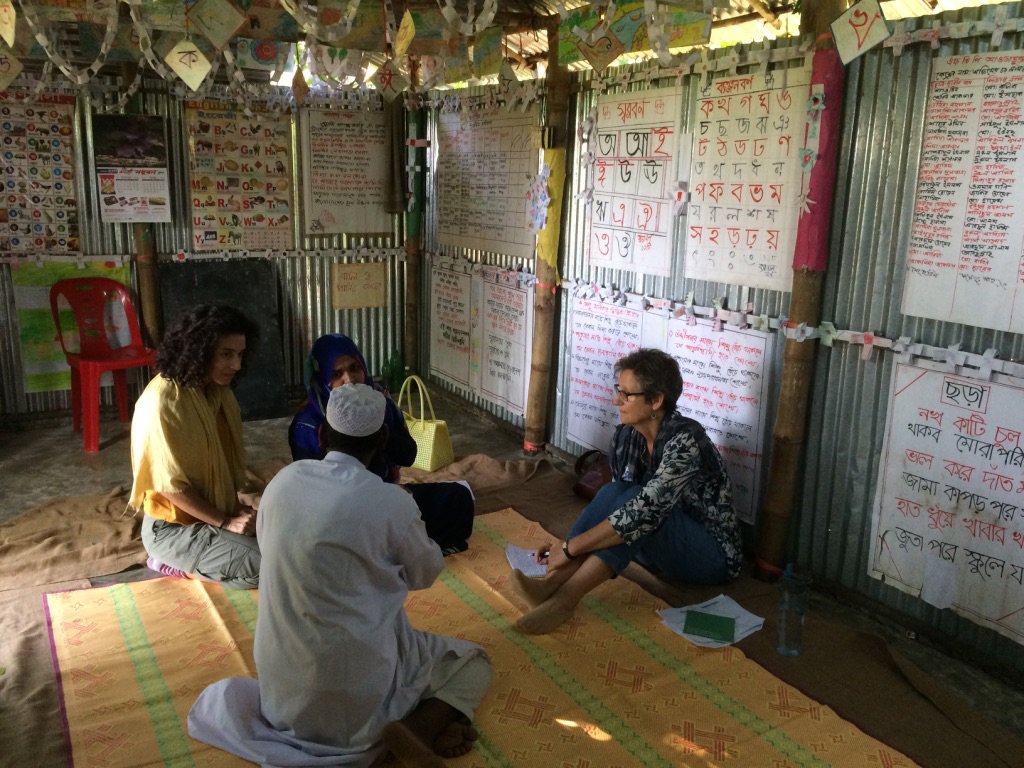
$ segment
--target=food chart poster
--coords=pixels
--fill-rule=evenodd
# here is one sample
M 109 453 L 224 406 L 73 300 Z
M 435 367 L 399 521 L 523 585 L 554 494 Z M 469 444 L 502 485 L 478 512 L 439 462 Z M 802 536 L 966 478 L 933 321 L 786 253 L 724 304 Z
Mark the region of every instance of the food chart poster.
M 96 166 L 101 219 L 108 223 L 138 222 L 169 223 L 171 216 L 164 120 L 156 116 L 126 115 L 93 115 L 92 120 L 94 161 Z
M 250 117 L 219 102 L 194 101 L 186 103 L 190 174 L 192 250 L 200 251 L 250 250 L 254 249 L 289 250 L 294 247 L 293 222 L 295 214 L 291 184 L 291 117 L 286 113 L 261 112 Z
M 80 251 L 79 222 L 74 180 L 75 175 L 73 138 L 74 96 L 38 96 L 31 100 L 0 91 L 0 179 L 3 197 L 0 207 L 0 254 L 16 258 L 49 254 L 70 254 Z

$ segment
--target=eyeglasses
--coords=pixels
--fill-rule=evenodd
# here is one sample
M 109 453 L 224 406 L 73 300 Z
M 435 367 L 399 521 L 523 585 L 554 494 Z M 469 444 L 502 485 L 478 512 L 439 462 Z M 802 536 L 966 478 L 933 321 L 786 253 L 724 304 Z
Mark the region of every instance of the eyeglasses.
M 625 391 L 620 388 L 618 384 L 614 384 L 614 398 L 620 398 L 624 400 L 629 400 L 629 398 L 637 396 L 645 395 L 646 393 L 642 391 L 632 392 Z

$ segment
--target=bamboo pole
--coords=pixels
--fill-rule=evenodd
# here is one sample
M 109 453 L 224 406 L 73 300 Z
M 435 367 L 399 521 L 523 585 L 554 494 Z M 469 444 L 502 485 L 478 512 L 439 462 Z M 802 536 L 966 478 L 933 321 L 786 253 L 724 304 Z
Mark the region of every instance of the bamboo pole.
M 162 337 L 162 328 L 159 309 L 159 293 L 156 269 L 156 254 L 153 225 L 149 223 L 132 223 L 132 229 L 134 252 L 132 257 L 135 264 L 144 338 L 153 346 L 158 345 Z M 138 68 L 137 63 L 124 63 L 121 69 L 122 83 L 126 86 L 135 80 Z M 128 103 L 127 112 L 134 114 L 144 114 L 140 100 L 141 96 L 137 95 Z
M 406 224 L 405 309 L 405 331 L 403 337 L 403 362 L 407 369 L 413 372 L 419 372 L 420 297 L 421 283 L 423 227 L 426 190 L 425 170 L 426 164 L 426 147 L 415 145 L 412 154 L 415 160 L 408 174 L 409 187 L 413 195 L 412 205 L 405 217 Z M 410 138 L 425 139 L 426 122 L 424 108 L 420 106 L 409 116 Z M 414 64 L 411 73 L 414 88 L 418 80 L 418 70 Z
M 554 342 L 557 332 L 555 325 L 556 300 L 558 287 L 558 262 L 563 201 L 565 196 L 567 127 L 569 92 L 569 72 L 558 63 L 558 16 L 554 16 L 548 23 L 548 62 L 546 74 L 546 102 L 547 114 L 544 150 L 544 160 L 550 169 L 549 184 L 551 199 L 546 226 L 538 235 L 538 242 L 531 366 L 525 418 L 523 451 L 528 454 L 540 453 L 546 444 L 550 380 Z
M 806 3 L 801 18 L 801 33 L 815 37 L 816 47 L 811 83 L 823 85 L 825 102 L 818 119 L 819 134 L 818 157 L 812 171 L 808 194 L 811 210 L 800 218 L 795 249 L 793 282 L 788 324 L 815 327 L 820 323 L 822 289 L 828 262 L 828 243 L 841 122 L 844 70 L 832 45 L 829 24 L 846 9 L 844 0 L 823 0 L 816 3 Z M 785 339 L 778 414 L 773 433 L 772 457 L 757 546 L 755 574 L 769 580 L 778 576 L 784 563 L 791 518 L 802 477 L 804 444 L 815 353 L 818 349 L 816 340 Z

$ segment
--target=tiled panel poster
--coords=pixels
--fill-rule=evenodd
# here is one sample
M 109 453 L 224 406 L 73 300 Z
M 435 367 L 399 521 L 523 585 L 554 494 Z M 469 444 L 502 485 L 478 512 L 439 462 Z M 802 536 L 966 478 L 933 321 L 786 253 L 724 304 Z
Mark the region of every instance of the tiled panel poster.
M 1024 389 L 1018 379 L 999 382 L 968 378 L 928 367 L 899 363 L 894 366 L 885 438 L 879 461 L 879 479 L 872 528 L 869 574 L 940 609 L 949 608 L 1020 643 L 1024 643 L 1024 415 Z
M 675 223 L 674 197 L 677 186 L 677 170 L 681 101 L 681 90 L 675 87 L 598 97 L 595 139 L 590 145 L 595 156 L 592 172 L 593 204 L 590 210 L 588 250 L 591 265 L 631 270 L 667 277 L 671 273 Z
M 441 244 L 470 249 L 479 249 L 522 258 L 534 258 L 536 236 L 532 228 L 528 194 L 539 167 L 539 147 L 534 143 L 537 121 L 536 109 L 532 108 L 522 114 L 496 111 L 441 113 L 438 118 L 437 198 L 438 220 L 438 240 Z
M 186 103 L 190 171 L 192 250 L 211 251 L 263 249 L 288 250 L 294 248 L 293 221 L 295 215 L 291 166 L 291 119 L 289 114 L 259 113 L 250 118 L 243 113 L 219 102 L 193 101 Z
M 698 97 L 691 155 L 690 196 L 687 211 L 685 254 L 687 277 L 780 291 L 791 290 L 792 266 L 805 175 L 800 150 L 804 147 L 807 121 L 809 66 L 767 73 L 715 77 Z
M 0 257 L 15 258 L 48 254 L 70 254 L 80 251 L 79 223 L 74 178 L 73 124 L 75 103 L 73 96 L 62 96 L 23 98 L 10 91 L 0 92 L 0 180 L 2 184 L 2 204 L 0 208 Z
M 933 62 L 910 242 L 907 257 L 903 310 L 906 314 L 1017 333 L 1024 332 L 1024 121 L 1024 50 L 940 57 Z

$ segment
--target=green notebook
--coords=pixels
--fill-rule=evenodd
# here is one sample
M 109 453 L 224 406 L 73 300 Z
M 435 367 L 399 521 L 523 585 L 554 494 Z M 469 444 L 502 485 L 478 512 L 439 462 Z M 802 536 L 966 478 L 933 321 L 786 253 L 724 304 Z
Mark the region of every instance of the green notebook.
M 695 610 L 687 610 L 683 628 L 686 633 L 728 643 L 734 642 L 735 636 L 735 618 L 707 613 Z

